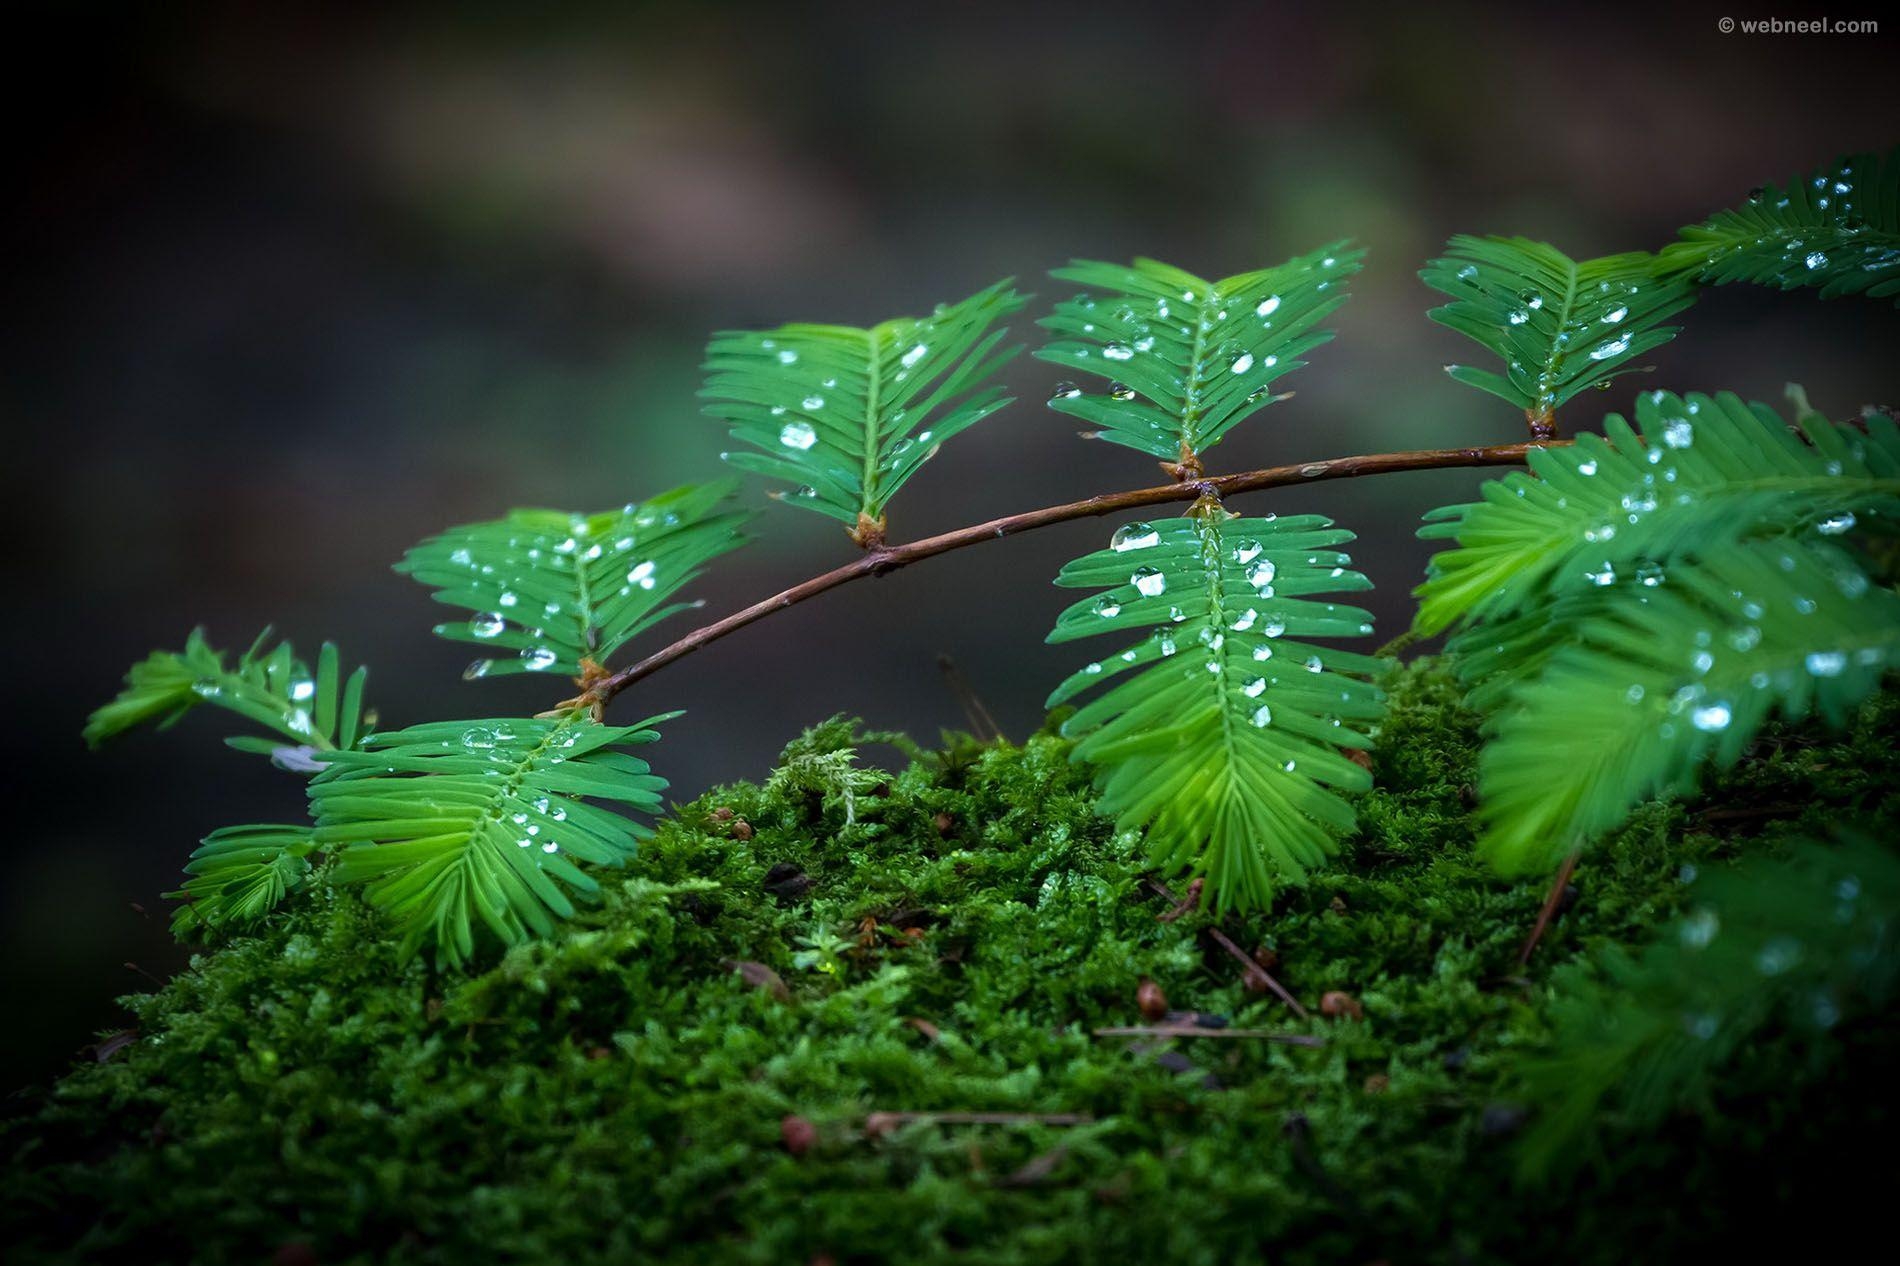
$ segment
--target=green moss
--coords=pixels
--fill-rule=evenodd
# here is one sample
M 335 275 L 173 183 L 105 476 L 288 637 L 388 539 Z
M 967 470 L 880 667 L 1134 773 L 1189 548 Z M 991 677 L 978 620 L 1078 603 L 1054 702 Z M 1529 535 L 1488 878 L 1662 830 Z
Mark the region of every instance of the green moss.
M 1682 1255 L 1723 1235 L 1759 1244 L 1764 1219 L 1891 1177 L 1891 1167 L 1847 1166 L 1847 1139 L 1889 1120 L 1892 1099 L 1877 1071 L 1894 1046 L 1890 1023 L 1855 1026 L 1827 1075 L 1768 1040 L 1698 1114 L 1657 1133 L 1609 1138 L 1582 1198 L 1575 1188 L 1516 1190 L 1517 1058 L 1547 1044 L 1551 972 L 1601 946 L 1639 943 L 1684 904 L 1683 867 L 1717 867 L 1845 817 L 1892 831 L 1900 709 L 1884 700 L 1843 740 L 1775 730 L 1698 805 L 1649 805 L 1584 861 L 1575 898 L 1525 972 L 1516 962 L 1544 885 L 1499 881 L 1470 855 L 1474 727 L 1445 674 L 1428 664 L 1398 673 L 1359 832 L 1333 866 L 1259 916 L 1219 924 L 1244 949 L 1272 948 L 1277 978 L 1309 1005 L 1334 989 L 1353 995 L 1364 1017 L 1298 1019 L 1270 995 L 1251 995 L 1201 913 L 1165 923 L 1134 846 L 1093 813 L 1088 785 L 1057 738 L 909 760 L 899 772 L 827 786 L 842 765 L 826 754 L 867 739 L 838 723 L 812 731 L 790 752 L 796 775 L 713 791 L 663 824 L 631 876 L 561 934 L 466 976 L 395 964 L 390 940 L 355 896 L 323 887 L 262 933 L 217 947 L 157 994 L 131 999 L 139 1037 L 104 1061 L 77 1068 L 8 1129 L 5 1228 L 18 1260 L 249 1261 L 304 1243 L 323 1261 L 743 1260 L 1181 1261 L 1605 1260 Z M 1317 1049 L 1238 1037 L 1145 1047 L 1092 1029 L 1141 1023 L 1135 991 L 1149 977 L 1178 1009 L 1326 1041 Z M 1085 1124 L 870 1123 L 872 1112 L 1079 1113 Z M 816 1129 L 802 1155 L 786 1148 L 780 1122 L 795 1113 Z

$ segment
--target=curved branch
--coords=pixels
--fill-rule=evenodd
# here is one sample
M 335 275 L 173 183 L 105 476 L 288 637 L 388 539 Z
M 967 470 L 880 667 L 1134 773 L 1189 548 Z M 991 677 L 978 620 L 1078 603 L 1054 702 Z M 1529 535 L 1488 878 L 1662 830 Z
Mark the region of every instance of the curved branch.
M 684 635 L 679 640 L 633 665 L 593 681 L 574 702 L 599 708 L 638 680 L 758 620 L 861 577 L 883 575 L 916 562 L 971 545 L 1064 522 L 1164 504 L 1194 501 L 1209 493 L 1223 497 L 1275 487 L 1406 471 L 1522 464 L 1531 449 L 1563 445 L 1566 441 L 1544 441 L 1477 447 L 1425 450 L 1344 457 L 1107 494 L 1003 517 L 900 545 L 876 545 L 858 558 Z

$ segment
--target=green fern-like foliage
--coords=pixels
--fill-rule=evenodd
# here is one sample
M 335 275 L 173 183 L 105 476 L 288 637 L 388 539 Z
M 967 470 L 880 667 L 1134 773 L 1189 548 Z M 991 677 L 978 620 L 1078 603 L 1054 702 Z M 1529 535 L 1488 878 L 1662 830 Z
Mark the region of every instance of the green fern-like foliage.
M 1436 557 L 1421 596 L 1420 631 L 1463 626 L 1448 645 L 1491 719 L 1480 766 L 1484 849 L 1508 871 L 1547 866 L 1652 795 L 1687 792 L 1710 762 L 1732 763 L 1769 715 L 1818 715 L 1835 724 L 1873 691 L 1900 651 L 1900 597 L 1879 582 L 1856 537 L 1889 525 L 1900 510 L 1900 427 L 1880 414 L 1855 427 L 1808 416 L 1795 433 L 1771 410 L 1735 398 L 1651 393 L 1638 401 L 1636 429 L 1612 414 L 1600 436 L 1532 454 L 1531 471 L 1488 483 L 1481 503 L 1441 510 L 1421 535 L 1454 538 L 1458 546 Z
M 532 672 L 574 675 L 582 671 L 582 660 L 601 662 L 652 625 L 693 604 L 667 601 L 693 580 L 711 560 L 742 545 L 746 513 L 725 508 L 737 485 L 728 480 L 678 488 L 616 511 L 583 516 L 548 510 L 517 510 L 504 519 L 454 528 L 411 549 L 396 569 L 437 590 L 435 600 L 472 611 L 470 619 L 435 626 L 442 637 L 508 652 L 475 660 L 465 674 L 473 678 Z
M 1900 148 L 1885 156 L 1871 153 L 1853 156 L 1782 186 L 1753 190 L 1742 206 L 1720 212 L 1700 224 L 1682 229 L 1679 240 L 1662 250 L 1659 263 L 1666 272 L 1688 276 L 1706 284 L 1748 283 L 1785 289 L 1818 288 L 1823 298 L 1856 294 L 1900 300 Z
M 789 324 L 770 331 L 718 333 L 707 348 L 706 412 L 729 423 L 732 437 L 753 447 L 723 454 L 732 465 L 792 485 L 782 500 L 842 521 L 868 543 L 891 498 L 944 443 L 1009 403 L 998 388 L 981 386 L 1019 349 L 999 347 L 1007 332 L 996 324 L 1027 302 L 1006 280 L 923 318 L 893 318 L 868 329 L 832 325 Z
M 317 848 L 310 825 L 255 824 L 222 828 L 205 839 L 185 868 L 190 877 L 181 890 L 167 895 L 185 902 L 173 913 L 172 932 L 181 939 L 203 930 L 252 925 L 304 884 L 312 871 L 310 856 Z
M 1521 1066 L 1525 1096 L 1541 1110 L 1519 1156 L 1528 1178 L 1564 1176 L 1591 1157 L 1603 1128 L 1613 1122 L 1634 1135 L 1658 1128 L 1684 1110 L 1710 1112 L 1706 1097 L 1718 1074 L 1768 1035 L 1824 1055 L 1830 1029 L 1879 1015 L 1900 988 L 1900 944 L 1893 932 L 1900 915 L 1900 862 L 1887 842 L 1851 838 L 1840 845 L 1804 844 L 1788 858 L 1762 859 L 1695 879 L 1696 906 L 1639 954 L 1604 953 L 1594 979 L 1572 978 L 1553 1002 L 1553 1051 Z
M 1655 257 L 1638 252 L 1578 261 L 1545 244 L 1521 238 L 1457 236 L 1450 240 L 1445 257 L 1431 262 L 1419 275 L 1428 285 L 1453 299 L 1428 313 L 1431 319 L 1470 338 L 1503 361 L 1504 373 L 1463 365 L 1445 367 L 1452 378 L 1504 399 L 1546 423 L 1560 406 L 1589 387 L 1607 388 L 1617 376 L 1641 370 L 1631 363 L 1672 339 L 1679 329 L 1662 323 L 1692 304 L 1695 290 L 1685 279 L 1658 277 Z
M 647 763 L 617 748 L 653 742 L 663 715 L 629 726 L 606 726 L 575 712 L 553 717 L 429 723 L 372 737 L 361 751 L 339 753 L 309 787 L 317 847 L 338 854 L 332 876 L 339 883 L 365 882 L 367 897 L 397 920 L 410 955 L 432 941 L 440 961 L 464 962 L 475 953 L 477 928 L 485 927 L 508 946 L 551 931 L 556 919 L 572 916 L 572 893 L 595 894 L 599 882 L 581 866 L 618 866 L 631 857 L 648 828 L 594 801 L 604 801 L 647 813 L 659 811 L 665 780 L 653 775 Z
M 1052 643 L 1148 628 L 1154 632 L 1120 653 L 1088 665 L 1059 686 L 1048 701 L 1054 707 L 1099 686 L 1104 690 L 1065 721 L 1063 733 L 1079 738 L 1073 758 L 1094 765 L 1103 809 L 1125 830 L 1146 827 L 1149 855 L 1156 866 L 1204 875 L 1208 900 L 1219 907 L 1260 908 L 1270 902 L 1276 883 L 1297 881 L 1332 850 L 1332 833 L 1350 828 L 1354 814 L 1335 791 L 1364 790 L 1370 777 L 1339 749 L 1370 746 L 1361 724 L 1379 715 L 1380 692 L 1357 675 L 1377 672 L 1380 661 L 1312 640 L 1370 634 L 1372 618 L 1362 609 L 1314 600 L 1314 595 L 1371 588 L 1335 547 L 1353 538 L 1319 515 L 1239 519 L 1208 498 L 1179 521 L 1128 524 L 1116 530 L 1109 547 L 1065 565 L 1056 584 L 1106 590 L 1065 610 L 1049 638 Z
M 1270 268 L 1212 281 L 1148 258 L 1127 265 L 1079 260 L 1051 275 L 1086 286 L 1089 291 L 1059 304 L 1041 323 L 1059 337 L 1036 353 L 1037 358 L 1110 381 L 1106 392 L 1090 394 L 1068 382 L 1058 385 L 1049 406 L 1100 428 L 1089 435 L 1175 463 L 1191 463 L 1244 420 L 1279 398 L 1269 393 L 1274 381 L 1305 363 L 1297 358 L 1333 337 L 1320 323 L 1345 300 L 1349 276 L 1358 271 L 1363 254 L 1340 242 Z
M 1480 758 L 1484 848 L 1507 870 L 1549 865 L 1575 844 L 1617 824 L 1645 798 L 1691 792 L 1709 763 L 1733 764 L 1771 714 L 1798 719 L 1814 713 L 1836 728 L 1878 687 L 1890 664 L 1900 661 L 1900 596 L 1872 584 L 1853 558 L 1840 550 L 1786 541 L 1675 564 L 1655 591 L 1605 605 L 1553 652 L 1537 677 L 1512 693 Z
M 166 729 L 201 704 L 211 704 L 237 714 L 280 737 L 235 736 L 225 741 L 236 749 L 265 753 L 286 767 L 308 771 L 326 752 L 354 746 L 368 729 L 361 699 L 368 669 L 360 667 L 344 678 L 336 646 L 324 643 L 314 673 L 286 641 L 269 648 L 269 628 L 230 666 L 199 629 L 189 634 L 183 651 L 157 651 L 128 671 L 121 694 L 91 714 L 83 736 L 92 747 L 144 723 Z
M 1485 484 L 1482 503 L 1446 507 L 1429 515 L 1422 537 L 1457 539 L 1459 547 L 1433 558 L 1427 582 L 1419 588 L 1418 631 L 1435 634 L 1457 622 L 1515 615 L 1550 598 L 1587 593 L 1626 578 L 1655 579 L 1648 569 L 1675 557 L 1720 549 L 1744 538 L 1806 530 L 1836 538 L 1862 522 L 1900 521 L 1900 432 L 1891 418 L 1873 413 L 1864 425 L 1838 425 L 1811 414 L 1792 430 L 1772 408 L 1733 396 L 1651 392 L 1637 398 L 1635 427 L 1614 413 L 1606 417 L 1602 434 L 1580 434 L 1571 446 L 1532 450 L 1527 459 L 1530 474 L 1512 474 Z

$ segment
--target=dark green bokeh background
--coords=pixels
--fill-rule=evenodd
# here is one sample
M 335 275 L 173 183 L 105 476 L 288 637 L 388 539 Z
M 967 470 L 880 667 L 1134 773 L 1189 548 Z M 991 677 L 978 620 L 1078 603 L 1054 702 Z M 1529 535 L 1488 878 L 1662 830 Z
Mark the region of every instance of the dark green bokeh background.
M 298 815 L 298 780 L 218 746 L 215 716 L 86 755 L 77 731 L 131 661 L 202 621 L 220 644 L 243 644 L 267 621 L 308 647 L 329 636 L 372 665 L 371 698 L 388 722 L 546 707 L 554 682 L 458 683 L 468 652 L 429 636 L 440 609 L 387 565 L 422 535 L 525 503 L 593 510 L 716 472 L 723 437 L 694 402 L 698 346 L 709 329 L 807 319 L 865 323 L 962 295 L 1006 273 L 1049 296 L 1044 270 L 1070 257 L 1151 254 L 1222 276 L 1346 235 L 1373 251 L 1333 343 L 1288 385 L 1298 390 L 1214 452 L 1219 471 L 1349 452 L 1514 439 L 1520 420 L 1438 371 L 1469 351 L 1422 316 L 1432 300 L 1414 272 L 1453 231 L 1526 233 L 1581 255 L 1662 245 L 1677 227 L 1765 182 L 1897 137 L 1892 78 L 1899 36 L 1720 35 L 1722 8 L 1566 11 L 1464 6 L 906 6 L 884 3 L 813 8 L 661 5 L 529 21 L 502 7 L 386 6 L 382 12 L 159 6 L 17 14 L 8 69 L 11 131 L 0 408 L 7 430 L 4 768 L 10 781 L 0 925 L 8 1034 L 0 1090 L 45 1077 L 116 1014 L 110 999 L 176 967 L 160 899 L 195 840 L 221 824 Z M 1041 698 L 1076 658 L 1040 641 L 1064 599 L 1047 580 L 1110 529 L 1087 522 L 956 555 L 804 605 L 652 679 L 623 708 L 689 708 L 656 755 L 681 793 L 760 772 L 800 726 L 841 709 L 926 736 L 963 720 L 934 663 L 951 653 L 1012 735 L 1039 724 Z M 1705 297 L 1648 378 L 1572 405 L 1572 426 L 1650 384 L 1776 399 L 1793 379 L 1836 416 L 1893 397 L 1894 309 L 1728 289 Z M 898 537 L 1157 478 L 1133 453 L 1076 441 L 1073 423 L 1040 407 L 1055 373 L 1025 358 L 1008 371 L 1021 402 L 944 452 L 896 502 Z M 1450 472 L 1330 485 L 1248 503 L 1329 512 L 1356 529 L 1384 635 L 1401 630 L 1426 551 L 1410 534 L 1420 511 L 1469 493 L 1476 477 Z M 700 586 L 716 615 L 850 555 L 830 522 L 771 507 L 757 543 Z

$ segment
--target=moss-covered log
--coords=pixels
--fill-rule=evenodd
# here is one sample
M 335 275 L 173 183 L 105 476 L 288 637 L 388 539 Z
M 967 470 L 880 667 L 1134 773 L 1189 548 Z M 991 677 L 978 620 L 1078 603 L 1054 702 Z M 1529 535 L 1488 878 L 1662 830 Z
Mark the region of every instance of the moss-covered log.
M 1804 1227 L 1836 1232 L 1885 1211 L 1866 1194 L 1891 1189 L 1896 1163 L 1854 1146 L 1893 1123 L 1893 1020 L 1849 1010 L 1822 1035 L 1771 1021 L 1662 1127 L 1625 1128 L 1609 1100 L 1574 1182 L 1521 1185 L 1522 1139 L 1548 1107 L 1527 1090 L 1520 1063 L 1551 1049 L 1554 1001 L 1607 980 L 1590 966 L 1609 947 L 1642 945 L 1695 900 L 1696 876 L 1783 851 L 1847 818 L 1888 834 L 1900 816 L 1900 708 L 1881 700 L 1840 740 L 1776 730 L 1694 805 L 1650 804 L 1586 857 L 1528 968 L 1518 958 L 1545 885 L 1500 880 L 1471 855 L 1474 719 L 1430 666 L 1397 673 L 1356 835 L 1329 868 L 1248 918 L 1181 913 L 1140 867 L 1137 840 L 1113 833 L 1061 739 L 911 754 L 888 776 L 834 755 L 860 739 L 838 722 L 802 738 L 768 786 L 731 785 L 677 810 L 596 910 L 470 974 L 408 963 L 357 893 L 322 885 L 254 935 L 209 948 L 57 1086 L 19 1103 L 5 1135 L 8 1261 L 1007 1261 L 1678 1261 Z M 1159 1019 L 1173 1028 L 1311 1038 L 1098 1036 Z M 1261 963 L 1310 1014 L 1297 1016 L 1214 933 Z

